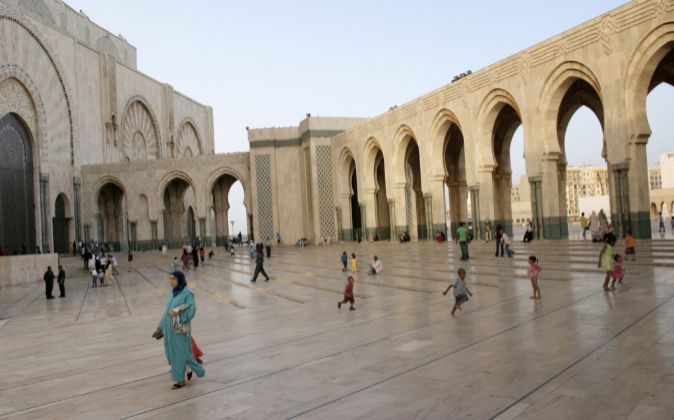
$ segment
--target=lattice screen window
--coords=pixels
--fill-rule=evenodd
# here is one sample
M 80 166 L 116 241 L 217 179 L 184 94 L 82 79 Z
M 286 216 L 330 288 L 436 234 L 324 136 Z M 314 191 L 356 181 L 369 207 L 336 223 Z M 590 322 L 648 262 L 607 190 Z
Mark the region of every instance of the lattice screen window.
M 406 163 L 406 173 L 405 196 L 406 218 L 408 233 L 412 230 L 414 216 L 413 213 L 413 191 L 412 187 L 413 183 L 413 171 L 410 165 Z
M 257 180 L 257 194 L 258 218 L 260 238 L 264 240 L 268 237 L 273 237 L 274 230 L 273 219 L 273 205 L 272 194 L 271 171 L 271 160 L 270 155 L 259 155 L 255 156 L 255 168 Z
M 319 215 L 320 231 L 321 237 L 328 237 L 335 238 L 334 208 L 333 193 L 332 162 L 332 147 L 327 145 L 316 146 L 317 177 L 319 206 Z

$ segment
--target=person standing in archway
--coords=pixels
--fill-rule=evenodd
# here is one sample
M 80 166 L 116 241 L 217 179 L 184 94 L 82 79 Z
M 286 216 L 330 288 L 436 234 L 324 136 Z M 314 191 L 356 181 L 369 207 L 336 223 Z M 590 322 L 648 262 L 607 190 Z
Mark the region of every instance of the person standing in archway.
M 243 246 L 242 238 L 242 234 L 240 231 L 238 234 L 238 240 L 240 247 Z
M 51 266 L 48 266 L 47 270 L 44 275 L 45 287 L 45 291 L 46 299 L 54 299 L 54 296 L 52 294 L 54 282 L 54 274 L 52 270 Z
M 663 220 L 662 212 L 659 212 L 659 232 L 660 234 L 664 234 L 666 231 L 664 223 L 664 218 Z
M 464 261 L 469 259 L 468 240 L 468 231 L 466 227 L 464 222 L 462 221 L 457 229 L 457 238 L 460 246 L 461 252 L 461 260 Z

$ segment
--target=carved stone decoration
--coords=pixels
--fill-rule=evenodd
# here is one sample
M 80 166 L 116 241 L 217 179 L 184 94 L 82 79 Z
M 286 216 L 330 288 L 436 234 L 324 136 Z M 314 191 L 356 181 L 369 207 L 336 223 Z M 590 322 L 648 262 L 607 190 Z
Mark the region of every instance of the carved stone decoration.
M 612 52 L 613 48 L 613 39 L 615 32 L 615 27 L 613 23 L 613 19 L 610 15 L 602 20 L 600 30 L 600 42 L 604 50 L 604 53 L 608 55 Z
M 177 134 L 177 148 L 175 157 L 190 157 L 204 154 L 203 151 L 199 134 L 196 129 L 195 125 L 190 120 L 186 120 L 181 124 Z
M 123 160 L 134 160 L 157 159 L 159 148 L 159 138 L 158 131 L 155 120 L 150 111 L 143 101 L 138 99 L 131 101 L 127 107 L 123 117 L 122 127 L 123 139 Z
M 38 16 L 49 23 L 55 25 L 56 21 L 51 11 L 48 7 L 43 0 L 19 0 L 19 6 L 25 9 Z
M 75 165 L 78 160 L 79 140 L 77 136 L 77 122 L 73 113 L 71 103 L 71 92 L 65 80 L 63 68 L 57 60 L 52 48 L 47 42 L 40 32 L 31 24 L 25 20 L 23 16 L 14 9 L 0 4 L 0 19 L 7 19 L 16 23 L 26 30 L 40 46 L 47 56 L 53 67 L 58 77 L 59 82 L 63 90 L 68 115 L 71 165 Z M 46 152 L 48 134 L 43 130 L 42 138 L 44 139 L 43 144 L 43 152 L 42 159 L 44 163 L 47 159 Z M 35 99 L 39 98 L 34 93 L 38 91 L 27 87 Z M 38 112 L 40 112 L 40 105 L 38 102 Z M 8 66 L 2 66 L 13 68 L 13 64 Z M 25 83 L 24 79 L 18 78 L 23 82 Z M 26 3 L 32 3 L 30 0 Z M 47 127 L 45 123 L 43 127 Z

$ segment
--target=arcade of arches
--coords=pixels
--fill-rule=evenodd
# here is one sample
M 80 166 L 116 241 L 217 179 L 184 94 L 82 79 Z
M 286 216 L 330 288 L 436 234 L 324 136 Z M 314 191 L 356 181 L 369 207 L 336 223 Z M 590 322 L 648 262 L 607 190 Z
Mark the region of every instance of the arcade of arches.
M 0 246 L 63 251 L 74 239 L 99 239 L 120 248 L 151 248 L 165 241 L 174 246 L 200 238 L 203 242 L 220 243 L 229 235 L 230 190 L 237 181 L 242 184 L 250 237 L 267 238 L 278 232 L 284 242 L 365 239 L 396 240 L 401 232 L 408 232 L 413 240 L 433 239 L 436 232 L 454 230 L 459 221 L 471 221 L 476 237 L 484 236 L 484 222 L 500 223 L 511 232 L 512 136 L 521 129 L 535 236 L 557 240 L 568 236 L 566 184 L 567 148 L 566 131 L 570 120 L 580 107 L 590 108 L 602 128 L 601 154 L 607 166 L 610 218 L 619 236 L 630 230 L 641 239 L 651 237 L 651 220 L 657 210 L 672 213 L 672 197 L 650 198 L 646 151 L 651 133 L 646 106 L 647 94 L 662 83 L 674 85 L 674 1 L 635 1 L 370 119 L 307 117 L 295 127 L 248 129 L 249 153 L 215 154 L 212 110 L 157 82 L 127 83 L 135 74 L 135 50 L 113 35 L 107 35 L 118 53 L 110 56 L 111 49 L 86 51 L 99 57 L 89 63 L 83 84 L 102 87 L 85 99 L 73 96 L 61 63 L 67 61 L 49 37 L 79 38 L 65 29 L 45 37 L 21 13 L 0 14 L 0 22 L 11 65 L 0 68 L 0 192 Z M 74 113 L 72 109 L 96 109 L 91 113 Z M 44 104 L 58 104 L 47 110 Z

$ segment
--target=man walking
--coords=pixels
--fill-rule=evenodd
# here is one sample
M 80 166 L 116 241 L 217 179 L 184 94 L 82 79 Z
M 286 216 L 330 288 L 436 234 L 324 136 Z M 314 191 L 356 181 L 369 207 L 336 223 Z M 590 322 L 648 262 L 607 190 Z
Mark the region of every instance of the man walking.
M 45 291 L 46 299 L 54 299 L 54 296 L 52 295 L 54 279 L 54 274 L 52 270 L 51 266 L 48 266 L 47 270 L 44 275 L 45 287 Z
M 60 293 L 59 297 L 61 298 L 65 297 L 65 280 L 66 274 L 62 266 L 60 265 L 59 264 L 59 269 L 57 277 L 57 280 L 59 288 Z
M 264 254 L 261 249 L 255 254 L 256 265 L 254 275 L 251 281 L 252 282 L 256 282 L 257 277 L 261 272 L 265 277 L 265 281 L 269 281 L 269 277 L 264 269 Z
M 461 222 L 459 227 L 457 229 L 457 238 L 459 242 L 461 251 L 461 260 L 464 261 L 469 259 L 468 242 L 468 231 L 466 227 L 464 222 Z

